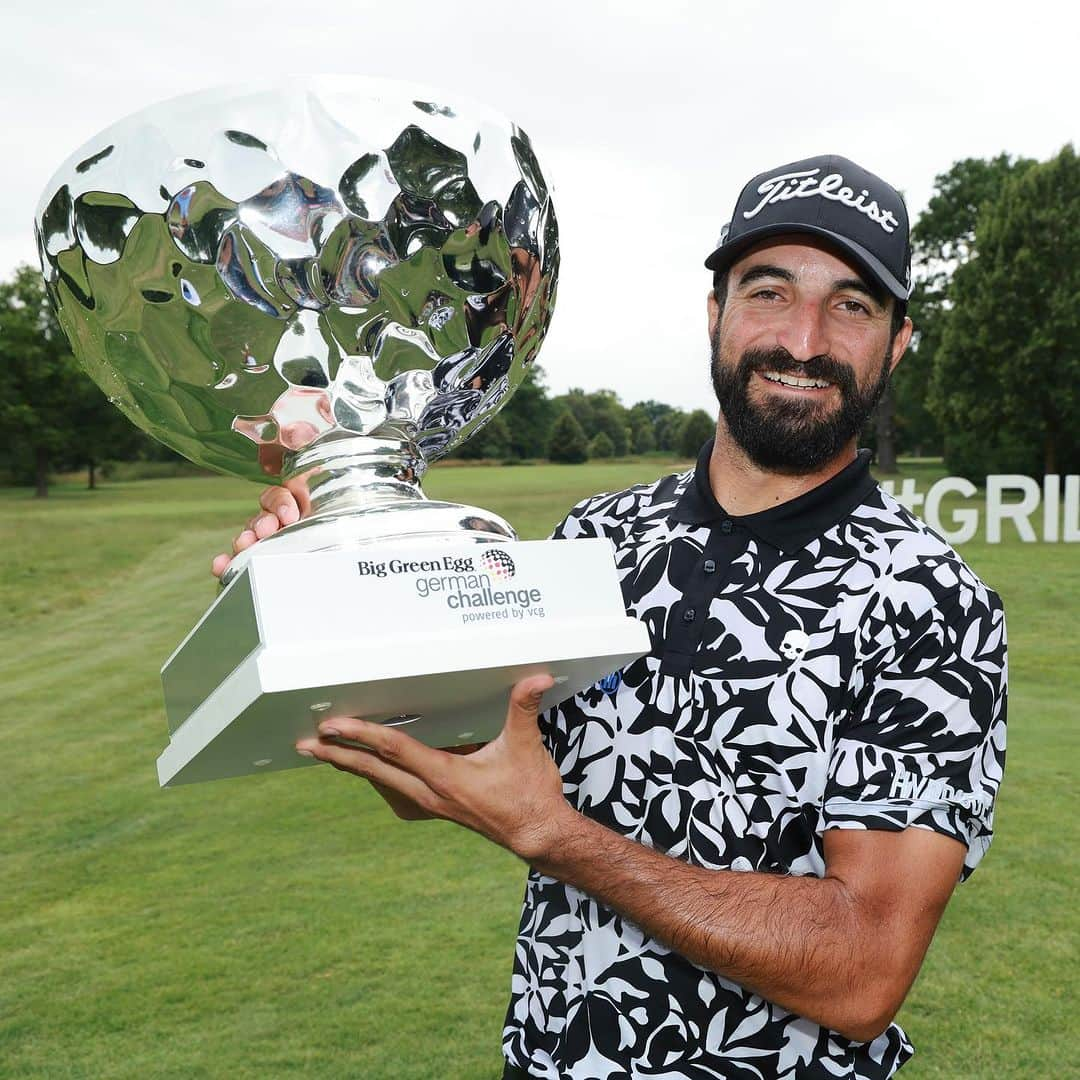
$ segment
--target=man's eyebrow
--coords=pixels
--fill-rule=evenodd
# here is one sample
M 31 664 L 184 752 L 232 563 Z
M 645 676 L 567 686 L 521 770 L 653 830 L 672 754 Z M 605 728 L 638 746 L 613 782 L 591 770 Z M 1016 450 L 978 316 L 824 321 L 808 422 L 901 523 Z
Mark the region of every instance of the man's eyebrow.
M 795 275 L 790 271 L 784 268 L 767 264 L 755 264 L 742 273 L 737 284 L 742 287 L 756 280 L 764 278 L 775 278 L 794 283 Z
M 854 277 L 833 281 L 833 292 L 844 291 L 853 291 L 861 293 L 870 299 L 880 308 L 885 308 L 885 298 L 879 291 L 872 288 L 861 278 Z
M 793 272 L 785 268 L 769 264 L 755 264 L 743 272 L 738 281 L 738 287 L 742 288 L 760 279 L 772 278 L 794 283 L 796 279 Z M 851 277 L 833 281 L 832 288 L 833 292 L 846 291 L 858 292 L 874 302 L 879 309 L 885 309 L 886 297 L 860 277 Z

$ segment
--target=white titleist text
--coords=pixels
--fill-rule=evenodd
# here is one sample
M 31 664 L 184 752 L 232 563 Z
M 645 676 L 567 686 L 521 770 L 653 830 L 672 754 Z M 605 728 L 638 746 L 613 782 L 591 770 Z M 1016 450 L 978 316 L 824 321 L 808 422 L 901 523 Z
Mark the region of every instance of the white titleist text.
M 743 213 L 743 217 L 748 220 L 756 216 L 765 206 L 795 198 L 821 197 L 844 204 L 862 213 L 880 225 L 886 233 L 893 233 L 899 222 L 891 211 L 881 208 L 875 200 L 866 201 L 870 192 L 862 188 L 858 194 L 849 186 L 845 186 L 842 174 L 831 173 L 818 180 L 819 168 L 770 177 L 758 186 L 757 193 L 763 197 L 753 209 Z

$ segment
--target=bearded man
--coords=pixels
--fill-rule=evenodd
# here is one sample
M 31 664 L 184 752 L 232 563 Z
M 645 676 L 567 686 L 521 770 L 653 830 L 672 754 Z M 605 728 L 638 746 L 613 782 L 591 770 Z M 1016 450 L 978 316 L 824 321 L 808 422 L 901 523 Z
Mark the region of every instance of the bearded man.
M 970 875 L 991 842 L 993 806 L 1005 763 L 1006 633 L 1001 603 L 946 543 L 878 487 L 855 440 L 910 341 L 908 220 L 901 195 L 884 181 L 846 159 L 827 155 L 767 171 L 745 185 L 720 244 L 705 263 L 715 276 L 708 302 L 713 380 L 720 408 L 716 432 L 691 471 L 584 501 L 555 529 L 554 538 L 608 537 L 614 548 L 627 611 L 649 626 L 650 653 L 540 717 L 537 702 L 551 680 L 533 676 L 514 687 L 502 735 L 467 756 L 429 748 L 400 731 L 348 717 L 330 718 L 297 750 L 373 782 L 401 818 L 445 818 L 474 829 L 530 864 L 504 1038 L 505 1077 L 587 1080 L 842 1077 L 876 1080 L 891 1076 L 914 1052 L 894 1017 L 914 980 L 954 885 Z M 240 550 L 300 515 L 294 495 L 276 487 L 234 547 Z

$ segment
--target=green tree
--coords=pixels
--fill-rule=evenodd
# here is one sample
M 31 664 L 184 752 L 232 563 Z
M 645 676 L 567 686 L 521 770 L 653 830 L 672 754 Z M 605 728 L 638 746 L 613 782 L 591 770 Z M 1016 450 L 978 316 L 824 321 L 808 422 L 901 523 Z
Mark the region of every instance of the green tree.
M 686 420 L 686 415 L 683 411 L 672 408 L 655 422 L 656 444 L 658 449 L 670 453 L 677 453 L 679 449 L 680 434 Z
M 614 446 L 611 440 L 605 431 L 600 431 L 594 436 L 589 445 L 589 456 L 592 458 L 610 458 L 614 456 Z
M 631 448 L 634 454 L 646 454 L 655 449 L 656 443 L 654 424 L 646 412 L 638 411 L 637 405 L 630 412 Z
M 574 464 L 582 463 L 588 460 L 588 443 L 584 430 L 573 413 L 567 409 L 557 417 L 553 426 L 548 449 L 548 457 L 552 462 Z
M 180 460 L 181 456 L 161 444 L 135 426 L 124 414 L 109 401 L 104 392 L 79 368 L 72 383 L 67 419 L 72 437 L 57 462 L 65 467 L 86 469 L 88 489 L 96 488 L 97 468 L 111 461 L 131 460 L 153 456 L 166 460 Z M 155 453 L 159 446 L 166 454 Z
M 545 456 L 550 438 L 556 412 L 555 406 L 548 394 L 545 372 L 538 364 L 532 364 L 524 380 L 498 416 L 504 421 L 507 432 L 508 446 L 505 456 L 520 458 L 537 458 Z
M 49 469 L 71 446 L 78 433 L 73 425 L 73 403 L 84 394 L 87 377 L 79 371 L 49 303 L 40 274 L 27 266 L 20 266 L 10 281 L 0 282 L 0 422 L 7 443 L 1 450 L 7 470 L 17 479 L 32 477 L 37 497 L 47 496 Z
M 503 459 L 511 455 L 511 444 L 510 431 L 503 414 L 499 413 L 494 416 L 477 432 L 466 441 L 458 450 L 458 456 L 464 459 L 474 460 L 483 459 Z
M 655 429 L 660 422 L 667 416 L 678 411 L 674 406 L 650 399 L 635 404 L 630 411 L 634 415 L 640 414 L 646 416 Z
M 594 433 L 596 429 L 594 410 L 591 397 L 583 388 L 575 387 L 569 389 L 566 393 L 555 398 L 553 402 L 556 412 L 556 416 L 563 411 L 568 411 L 572 413 L 584 432 Z
M 684 458 L 696 458 L 703 444 L 716 432 L 716 420 L 703 410 L 695 410 L 685 417 L 680 430 L 677 451 Z
M 916 330 L 911 346 L 891 378 L 890 387 L 894 408 L 897 443 L 902 450 L 918 453 L 940 453 L 943 448 L 943 432 L 927 404 L 927 393 L 951 302 L 952 283 L 955 272 L 975 255 L 977 226 L 982 208 L 1000 198 L 1003 187 L 1012 178 L 1022 174 L 1035 163 L 1032 159 L 1016 158 L 1003 154 L 991 159 L 968 158 L 955 162 L 950 169 L 936 177 L 933 195 L 912 229 L 912 250 L 914 289 L 908 308 Z
M 484 458 L 517 459 L 544 457 L 546 453 L 556 410 L 547 390 L 545 373 L 540 366 L 534 364 L 529 367 L 523 380 L 495 418 L 454 452 L 454 456 L 472 460 Z
M 593 411 L 594 433 L 604 432 L 612 442 L 614 456 L 625 456 L 630 450 L 630 425 L 627 411 L 613 390 L 599 390 L 589 396 Z
M 39 496 L 47 494 L 49 473 L 55 469 L 87 468 L 87 487 L 95 488 L 98 467 L 110 461 L 141 459 L 180 460 L 180 455 L 140 431 L 114 406 L 74 360 L 36 269 L 24 266 L 17 269 L 10 281 L 0 283 L 0 368 L 5 376 L 0 382 L 0 421 L 10 436 L 0 448 L 0 469 L 16 482 L 32 482 Z
M 976 254 L 954 272 L 949 294 L 953 305 L 946 317 L 930 385 L 929 404 L 943 429 L 958 436 L 946 443 L 947 465 L 970 476 L 987 471 L 1069 471 L 1080 467 L 1080 161 L 1069 144 L 1055 158 L 1019 171 L 1005 183 L 998 198 L 981 209 L 975 233 Z
M 629 414 L 613 390 L 603 389 L 587 393 L 580 388 L 572 388 L 567 393 L 556 398 L 554 402 L 556 408 L 572 412 L 589 439 L 601 431 L 605 432 L 613 443 L 615 456 L 622 456 L 630 452 L 631 438 Z

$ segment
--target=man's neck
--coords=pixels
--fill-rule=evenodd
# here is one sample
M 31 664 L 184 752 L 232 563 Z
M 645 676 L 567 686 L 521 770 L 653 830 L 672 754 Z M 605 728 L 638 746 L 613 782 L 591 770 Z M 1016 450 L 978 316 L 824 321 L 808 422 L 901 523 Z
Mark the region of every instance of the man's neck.
M 798 497 L 825 482 L 841 471 L 856 458 L 855 439 L 838 455 L 820 468 L 798 475 L 779 473 L 763 469 L 753 463 L 731 437 L 721 415 L 709 466 L 709 480 L 714 497 L 727 512 L 735 516 L 744 516 L 767 510 Z

